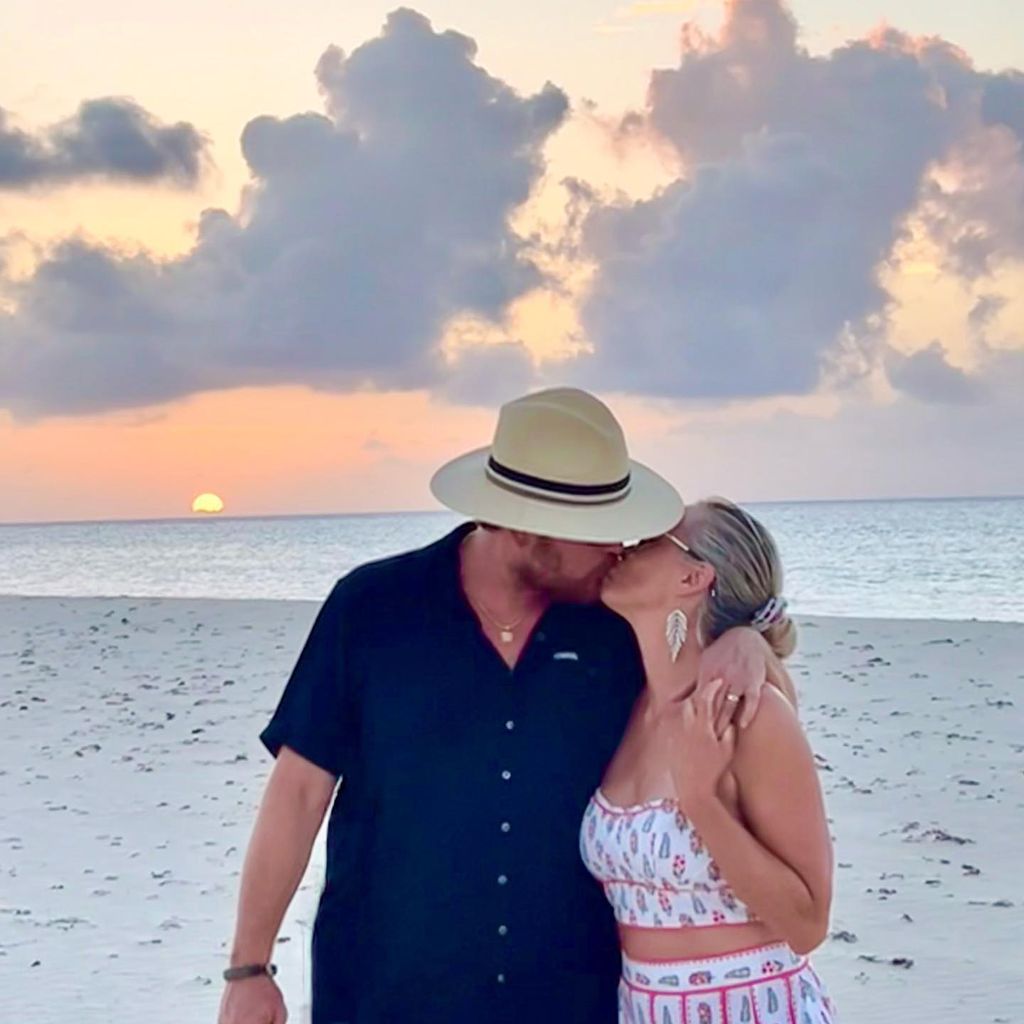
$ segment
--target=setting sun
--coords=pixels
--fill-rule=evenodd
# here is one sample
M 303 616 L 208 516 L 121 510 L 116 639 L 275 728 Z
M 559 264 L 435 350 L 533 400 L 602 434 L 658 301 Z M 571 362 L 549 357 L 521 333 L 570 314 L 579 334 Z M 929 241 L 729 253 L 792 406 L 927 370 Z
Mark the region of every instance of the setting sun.
M 223 511 L 224 505 L 222 499 L 214 493 L 205 492 L 197 496 L 192 503 L 192 511 L 198 513 L 218 513 Z

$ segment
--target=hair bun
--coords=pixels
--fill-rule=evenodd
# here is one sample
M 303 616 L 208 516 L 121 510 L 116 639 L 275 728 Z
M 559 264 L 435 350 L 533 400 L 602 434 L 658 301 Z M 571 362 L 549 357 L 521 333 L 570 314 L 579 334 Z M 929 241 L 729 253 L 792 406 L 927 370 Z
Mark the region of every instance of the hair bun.
M 779 620 L 765 629 L 762 634 L 774 654 L 781 659 L 787 659 L 796 649 L 798 637 L 796 625 L 788 615 L 783 614 Z

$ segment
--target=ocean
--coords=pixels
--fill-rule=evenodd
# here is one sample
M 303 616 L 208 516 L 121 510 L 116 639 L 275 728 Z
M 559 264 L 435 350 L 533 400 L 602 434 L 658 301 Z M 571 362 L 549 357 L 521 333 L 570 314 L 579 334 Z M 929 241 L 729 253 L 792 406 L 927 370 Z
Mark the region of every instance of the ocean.
M 335 580 L 357 564 L 430 542 L 459 522 L 455 515 L 435 513 L 247 518 L 230 517 L 0 526 L 0 593 L 24 595 L 249 598 L 322 600 Z M 786 571 L 786 595 L 794 612 L 814 615 L 1024 621 L 1024 498 L 749 504 L 749 508 L 774 532 Z

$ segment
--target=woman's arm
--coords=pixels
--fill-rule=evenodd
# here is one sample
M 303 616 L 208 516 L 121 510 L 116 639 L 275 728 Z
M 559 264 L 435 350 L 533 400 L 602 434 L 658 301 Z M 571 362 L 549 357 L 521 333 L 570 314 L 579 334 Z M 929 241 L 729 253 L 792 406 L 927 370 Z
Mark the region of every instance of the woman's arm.
M 714 693 L 690 697 L 685 737 L 680 736 L 674 774 L 681 806 L 708 847 L 727 883 L 750 909 L 801 954 L 818 946 L 827 934 L 831 901 L 833 863 L 831 841 L 813 756 L 791 705 L 778 692 L 767 690 L 753 724 L 738 735 L 733 727 L 720 739 L 714 731 Z M 737 820 L 718 796 L 718 783 L 727 764 L 736 778 L 744 823 Z

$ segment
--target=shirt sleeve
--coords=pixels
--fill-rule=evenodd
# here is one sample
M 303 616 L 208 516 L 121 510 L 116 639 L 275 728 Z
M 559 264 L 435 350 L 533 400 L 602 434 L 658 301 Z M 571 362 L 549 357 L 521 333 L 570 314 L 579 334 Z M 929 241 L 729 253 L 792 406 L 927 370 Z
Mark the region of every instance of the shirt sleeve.
M 347 610 L 350 605 L 346 580 L 342 579 L 336 584 L 320 608 L 272 718 L 258 738 L 276 759 L 282 746 L 288 746 L 304 758 L 335 776 L 343 776 L 351 760 L 356 722 L 354 688 L 350 670 L 352 625 Z

